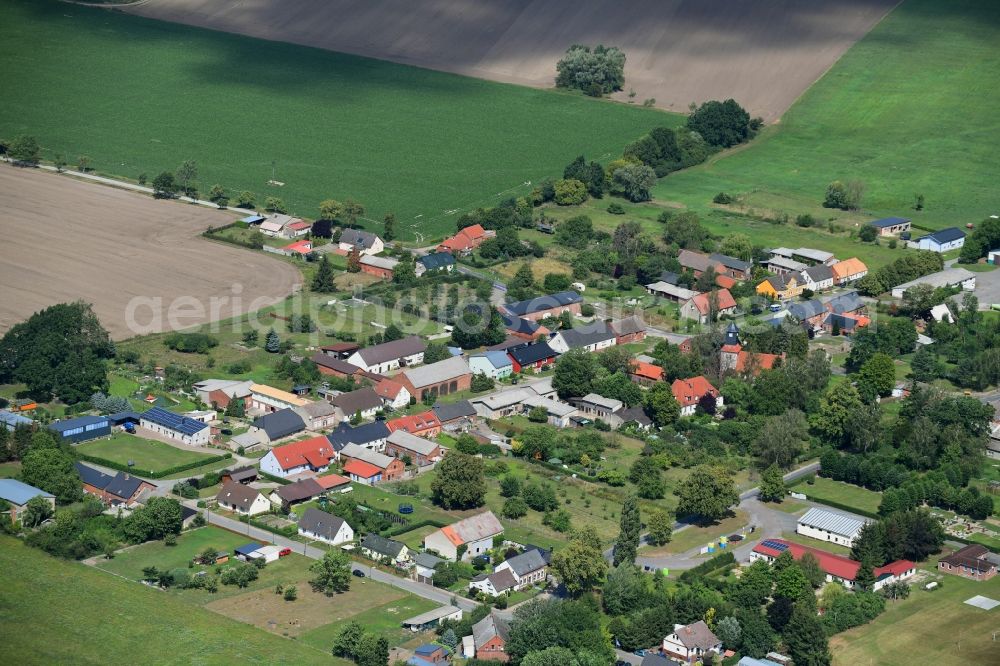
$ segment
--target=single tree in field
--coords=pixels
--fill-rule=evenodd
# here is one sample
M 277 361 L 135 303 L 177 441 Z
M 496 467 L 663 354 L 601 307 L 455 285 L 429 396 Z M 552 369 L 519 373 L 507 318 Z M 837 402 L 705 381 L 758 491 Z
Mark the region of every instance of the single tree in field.
M 660 546 L 667 544 L 671 540 L 673 527 L 675 521 L 672 515 L 666 511 L 659 510 L 652 513 L 647 521 L 648 540 L 651 545 Z
M 446 509 L 469 509 L 481 506 L 485 503 L 486 488 L 484 466 L 481 459 L 453 450 L 438 464 L 436 476 L 431 485 L 433 502 Z
M 336 287 L 334 281 L 334 271 L 326 255 L 323 255 L 313 279 L 311 286 L 312 291 L 322 293 L 331 293 L 336 291 Z
M 640 512 L 637 499 L 634 495 L 629 495 L 624 501 L 620 518 L 620 532 L 613 550 L 613 565 L 617 567 L 622 563 L 629 564 L 634 563 L 640 539 L 641 523 Z
M 274 329 L 270 329 L 265 338 L 265 350 L 269 353 L 278 353 L 280 350 L 280 340 L 278 335 Z
M 237 195 L 236 202 L 237 207 L 248 209 L 254 209 L 256 206 L 256 196 L 252 191 L 244 190 Z
M 80 155 L 77 159 L 77 166 L 79 171 L 85 173 L 90 170 L 90 157 L 85 155 Z
M 571 596 L 577 596 L 592 589 L 604 580 L 608 567 L 602 552 L 600 539 L 593 529 L 588 527 L 579 531 L 568 546 L 556 551 L 552 558 L 552 568 Z
M 22 135 L 15 138 L 7 147 L 7 154 L 16 164 L 27 166 L 36 166 L 40 160 L 40 147 L 36 139 L 32 136 L 24 136 Z
M 738 494 L 732 477 L 724 470 L 703 466 L 695 469 L 675 492 L 680 499 L 676 510 L 677 516 L 694 516 L 703 522 L 710 523 L 715 522 L 729 514 L 730 508 L 738 502 Z
M 341 217 L 343 210 L 343 206 L 339 201 L 332 199 L 322 200 L 319 206 L 320 219 L 330 221 L 337 220 Z
M 358 219 L 364 216 L 366 211 L 364 206 L 360 203 L 352 199 L 348 199 L 344 202 L 342 213 L 346 222 L 351 226 L 355 225 Z
M 766 469 L 762 475 L 759 490 L 759 500 L 766 502 L 781 502 L 787 491 L 781 470 L 777 466 L 773 464 Z
M 339 550 L 325 552 L 323 559 L 315 562 L 310 567 L 310 571 L 316 575 L 309 581 L 314 591 L 321 592 L 327 596 L 348 591 L 352 576 L 351 572 L 350 559 L 346 552 Z
M 178 192 L 178 186 L 175 179 L 174 174 L 168 171 L 164 171 L 157 175 L 152 182 L 153 194 L 154 198 L 158 198 L 162 199 L 171 198 Z
M 383 231 L 383 240 L 387 242 L 396 239 L 396 217 L 394 213 L 390 212 L 385 215 L 383 222 L 384 226 Z
M 352 273 L 357 273 L 361 271 L 360 254 L 357 247 L 353 247 L 350 252 L 347 259 L 347 272 Z
M 229 198 L 224 189 L 220 184 L 214 184 L 209 193 L 209 200 L 216 204 L 221 209 L 227 208 L 229 204 Z
M 186 160 L 176 169 L 175 174 L 177 184 L 180 189 L 185 195 L 193 198 L 197 193 L 197 184 L 196 182 L 198 174 L 197 166 L 195 160 Z
M 265 201 L 265 211 L 273 213 L 286 213 L 287 209 L 283 200 L 277 197 L 267 197 Z

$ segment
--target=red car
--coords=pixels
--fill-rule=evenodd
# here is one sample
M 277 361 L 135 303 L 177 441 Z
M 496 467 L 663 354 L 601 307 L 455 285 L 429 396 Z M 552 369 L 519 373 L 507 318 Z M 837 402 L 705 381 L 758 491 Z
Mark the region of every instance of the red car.
M 279 557 L 283 557 L 288 555 L 292 553 L 292 549 L 290 548 L 283 548 L 283 549 L 279 551 Z

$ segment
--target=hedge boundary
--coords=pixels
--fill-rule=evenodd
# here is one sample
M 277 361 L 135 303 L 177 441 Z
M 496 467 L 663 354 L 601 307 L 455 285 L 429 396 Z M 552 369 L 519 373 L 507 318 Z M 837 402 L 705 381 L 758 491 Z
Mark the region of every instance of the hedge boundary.
M 735 554 L 728 550 L 725 552 L 717 555 L 691 569 L 683 572 L 679 577 L 680 582 L 690 582 L 697 578 L 714 572 L 725 567 L 726 568 L 736 564 Z
M 433 519 L 426 519 L 415 523 L 406 524 L 390 530 L 386 532 L 383 536 L 390 538 L 404 534 L 408 532 L 428 526 L 432 526 L 438 528 L 442 528 L 448 525 L 449 523 Z
M 101 457 L 84 454 L 80 454 L 80 460 L 104 466 L 119 471 L 132 474 L 137 476 L 158 479 L 175 474 L 232 458 L 231 452 L 168 468 L 155 472 L 145 469 L 135 467 L 131 468 L 127 466 Z
M 293 482 L 287 479 L 275 476 L 265 472 L 258 467 L 258 475 L 263 478 L 281 485 L 288 485 Z

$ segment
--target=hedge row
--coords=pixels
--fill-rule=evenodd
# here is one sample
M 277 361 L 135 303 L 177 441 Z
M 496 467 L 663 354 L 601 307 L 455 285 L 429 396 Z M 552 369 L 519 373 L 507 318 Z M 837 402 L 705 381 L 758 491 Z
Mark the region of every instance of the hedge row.
M 716 571 L 725 567 L 726 568 L 733 566 L 736 562 L 734 554 L 728 550 L 727 551 L 715 556 L 693 568 L 683 572 L 680 576 L 679 581 L 687 583 L 692 582 L 697 578 Z
M 418 529 L 428 526 L 432 526 L 438 528 L 442 528 L 448 525 L 448 523 L 432 519 L 426 519 L 416 523 L 402 525 L 386 532 L 385 536 L 390 538 Z
M 158 479 L 175 474 L 232 458 L 231 452 L 160 470 L 156 472 L 135 467 L 130 468 L 126 465 L 96 456 L 81 454 L 80 458 L 84 461 L 104 466 L 109 468 L 143 477 Z
M 270 481 L 277 483 L 281 485 L 288 485 L 292 483 L 290 480 L 272 475 L 269 474 L 259 469 L 258 472 L 259 476 Z
M 811 496 L 806 491 L 805 494 L 810 501 L 822 504 L 851 513 L 860 515 L 874 519 L 879 519 L 880 517 L 876 512 L 872 512 L 860 509 L 856 507 L 844 504 L 828 499 Z
M 297 536 L 298 532 L 297 526 L 287 526 L 282 528 L 278 528 L 268 524 L 246 516 L 239 516 L 239 522 L 248 523 L 252 526 L 269 532 L 291 538 Z

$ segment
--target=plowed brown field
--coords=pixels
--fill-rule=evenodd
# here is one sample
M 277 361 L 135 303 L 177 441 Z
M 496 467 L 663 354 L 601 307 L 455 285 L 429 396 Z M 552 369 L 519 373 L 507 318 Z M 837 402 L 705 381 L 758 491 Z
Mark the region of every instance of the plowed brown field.
M 280 41 L 290 42 L 500 81 L 538 87 L 552 86 L 557 59 L 574 43 L 618 45 L 627 54 L 625 99 L 629 88 L 636 90 L 635 103 L 654 97 L 659 108 L 684 112 L 690 103 L 733 97 L 753 113 L 773 122 L 857 40 L 869 31 L 899 0 L 585 0 L 323 0 L 149 0 L 125 10 L 145 16 Z
M 159 299 L 160 324 L 151 327 L 156 331 L 168 330 L 171 304 L 179 315 L 202 306 L 204 313 L 175 318 L 183 327 L 228 318 L 283 300 L 301 280 L 301 273 L 289 263 L 258 253 L 204 240 L 198 235 L 208 227 L 232 223 L 234 214 L 176 201 L 157 201 L 145 195 L 75 180 L 69 177 L 2 164 L 0 172 L 0 334 L 38 310 L 57 303 L 82 299 L 93 304 L 96 313 L 114 339 L 125 339 L 139 332 L 129 327 L 125 313 L 132 298 Z M 142 325 L 154 323 L 150 307 L 137 308 L 135 319 Z M 211 311 L 212 299 L 238 295 L 241 302 L 221 301 L 216 313 Z

